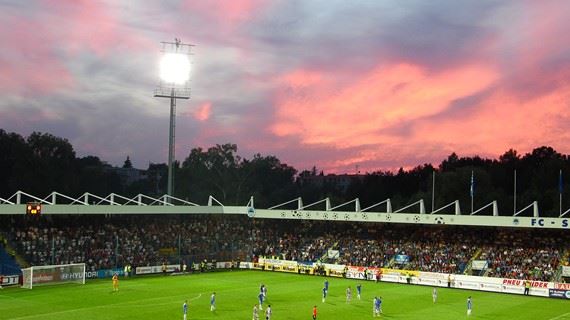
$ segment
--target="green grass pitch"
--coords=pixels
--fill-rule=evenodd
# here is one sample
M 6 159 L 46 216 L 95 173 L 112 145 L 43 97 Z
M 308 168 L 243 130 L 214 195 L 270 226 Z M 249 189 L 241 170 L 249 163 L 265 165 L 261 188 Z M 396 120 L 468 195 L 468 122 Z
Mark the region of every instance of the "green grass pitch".
M 32 290 L 20 289 L 5 289 L 0 291 L 0 319 L 39 319 L 43 320 L 56 319 L 182 319 L 182 305 L 185 299 L 189 299 L 189 310 L 188 319 L 252 319 L 252 309 L 257 300 L 260 284 L 264 283 L 268 288 L 268 302 L 273 308 L 273 320 L 286 319 L 311 319 L 313 305 L 317 305 L 319 313 L 318 319 L 372 319 L 372 300 L 375 295 L 383 296 L 383 319 L 435 319 L 439 320 L 454 319 L 538 319 L 557 320 L 570 319 L 570 302 L 563 300 L 440 288 L 438 302 L 433 304 L 431 295 L 432 287 L 360 281 L 363 286 L 361 301 L 357 300 L 355 286 L 359 281 L 335 278 L 328 278 L 330 283 L 329 296 L 325 304 L 321 302 L 321 291 L 325 277 L 255 271 L 230 271 L 181 276 L 162 276 L 140 277 L 120 281 L 120 291 L 113 294 L 111 280 L 93 280 L 84 285 L 66 285 L 37 287 Z M 209 309 L 210 295 L 214 290 L 217 296 L 217 310 L 212 313 Z M 473 313 L 469 318 L 466 314 L 466 299 L 470 294 L 473 299 Z M 353 300 L 349 305 L 345 301 L 345 288 L 350 285 L 353 290 Z

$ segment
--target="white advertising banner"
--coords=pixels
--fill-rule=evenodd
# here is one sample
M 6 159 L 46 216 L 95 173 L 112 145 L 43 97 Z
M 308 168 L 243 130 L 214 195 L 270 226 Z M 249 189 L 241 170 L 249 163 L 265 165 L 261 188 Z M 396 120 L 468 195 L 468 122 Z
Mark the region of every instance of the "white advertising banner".
M 330 250 L 327 251 L 328 258 L 331 259 L 335 259 L 339 257 L 339 250 L 328 249 Z
M 216 268 L 219 269 L 227 269 L 232 268 L 232 262 L 216 262 Z
M 486 260 L 473 260 L 472 265 L 472 269 L 477 270 L 481 270 L 486 269 L 488 264 Z
M 562 266 L 562 276 L 565 277 L 570 277 L 570 266 Z
M 449 286 L 453 288 L 503 293 L 520 294 L 524 294 L 525 284 L 525 280 L 498 278 L 476 276 L 414 271 L 382 268 L 381 269 L 330 264 L 322 264 L 329 272 L 329 276 L 341 277 L 346 272 L 346 278 L 366 280 L 376 280 L 375 273 L 381 270 L 381 277 L 380 281 L 398 283 L 407 283 L 409 278 L 411 284 L 431 286 L 445 287 Z M 530 287 L 529 294 L 535 296 L 570 299 L 570 284 L 538 281 L 530 281 Z M 293 261 L 278 260 L 270 262 L 279 261 L 278 265 L 283 266 L 293 265 Z
M 134 272 L 138 275 L 145 274 L 152 274 L 161 273 L 162 271 L 162 267 L 163 266 L 160 265 L 156 266 L 150 266 L 136 267 Z M 166 268 L 168 273 L 170 273 L 179 270 L 180 266 L 176 264 L 177 265 L 167 265 Z
M 18 285 L 20 276 L 18 275 L 11 275 L 7 276 L 2 276 L 0 277 L 2 281 L 1 280 L 0 286 L 7 286 Z

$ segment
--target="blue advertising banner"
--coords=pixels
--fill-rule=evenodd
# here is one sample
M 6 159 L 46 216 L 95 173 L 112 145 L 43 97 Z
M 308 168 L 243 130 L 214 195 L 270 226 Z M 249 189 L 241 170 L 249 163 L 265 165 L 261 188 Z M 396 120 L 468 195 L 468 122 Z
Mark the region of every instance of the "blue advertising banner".
M 117 269 L 106 269 L 98 270 L 97 273 L 97 277 L 100 278 L 109 278 L 113 276 L 116 272 L 119 276 L 124 276 L 124 270 L 119 268 L 115 268 Z
M 404 264 L 409 262 L 409 256 L 407 255 L 396 255 L 394 259 L 396 263 L 400 264 Z
M 570 299 L 570 290 L 554 289 L 549 289 L 549 297 L 553 298 Z

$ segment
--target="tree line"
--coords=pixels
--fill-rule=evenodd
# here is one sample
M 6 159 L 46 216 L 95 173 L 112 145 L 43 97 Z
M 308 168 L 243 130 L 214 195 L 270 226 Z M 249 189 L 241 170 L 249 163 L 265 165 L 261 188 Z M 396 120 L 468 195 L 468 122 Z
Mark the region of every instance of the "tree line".
M 539 147 L 523 155 L 512 149 L 507 151 L 496 160 L 479 157 L 460 157 L 454 152 L 438 165 L 423 164 L 409 170 L 401 169 L 396 172 L 378 170 L 360 175 L 336 175 L 348 179 L 350 184 L 341 186 L 322 171 L 316 168 L 300 171 L 282 162 L 276 156 L 256 154 L 250 159 L 239 157 L 237 145 L 228 143 L 213 146 L 207 149 L 193 148 L 182 162 L 175 162 L 175 181 L 174 196 L 191 201 L 204 204 L 211 195 L 226 205 L 245 205 L 251 196 L 255 196 L 255 207 L 264 208 L 290 200 L 300 196 L 306 204 L 329 197 L 334 206 L 359 197 L 362 208 L 390 198 L 394 210 L 424 198 L 427 211 L 431 211 L 433 180 L 435 174 L 434 208 L 438 208 L 459 199 L 463 213 L 470 212 L 472 176 L 473 180 L 473 202 L 476 209 L 497 199 L 501 215 L 512 214 L 515 209 L 515 187 L 514 178 L 516 169 L 516 209 L 520 209 L 537 200 L 542 216 L 559 216 L 561 193 L 563 213 L 570 205 L 570 196 L 565 177 L 570 177 L 570 156 L 559 153 L 549 146 Z M 76 197 L 86 192 L 105 196 L 112 192 L 128 196 L 132 196 L 141 193 L 151 196 L 161 196 L 166 190 L 167 164 L 150 164 L 144 171 L 144 178 L 127 184 L 121 177 L 121 172 L 96 156 L 77 157 L 73 147 L 68 140 L 48 133 L 35 132 L 27 137 L 0 129 L 0 197 L 5 198 L 20 190 L 37 196 L 46 196 L 53 191 Z M 128 156 L 122 168 L 130 169 L 132 165 Z

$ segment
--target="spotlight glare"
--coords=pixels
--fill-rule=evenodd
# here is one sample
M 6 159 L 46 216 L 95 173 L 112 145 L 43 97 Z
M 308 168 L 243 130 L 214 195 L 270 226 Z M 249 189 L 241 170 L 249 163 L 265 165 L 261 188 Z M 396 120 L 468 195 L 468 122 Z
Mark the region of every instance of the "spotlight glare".
M 164 81 L 168 83 L 172 83 L 178 85 L 183 84 L 189 80 L 190 74 L 190 62 L 188 56 L 183 54 L 171 53 L 167 53 L 162 57 L 160 64 L 160 78 Z

